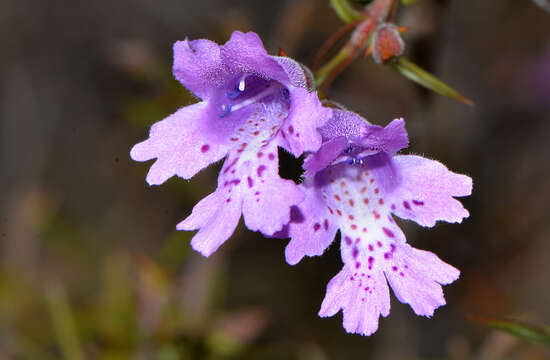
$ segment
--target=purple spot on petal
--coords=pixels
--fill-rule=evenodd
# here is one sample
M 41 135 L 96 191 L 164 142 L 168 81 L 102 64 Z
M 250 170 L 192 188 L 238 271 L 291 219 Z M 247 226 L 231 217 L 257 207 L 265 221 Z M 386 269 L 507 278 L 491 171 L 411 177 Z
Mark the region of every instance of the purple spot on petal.
M 359 252 L 358 248 L 356 247 L 354 247 L 352 251 L 352 255 L 355 259 L 358 256 Z
M 248 185 L 251 189 L 253 186 L 253 179 L 249 176 L 247 177 Z
M 402 277 L 404 277 L 404 273 L 402 272 L 401 272 L 398 274 Z
M 391 251 L 392 253 L 395 252 L 396 248 L 395 244 L 390 244 Z
M 405 202 L 404 200 L 403 205 L 407 210 L 411 210 L 409 209 L 411 208 L 409 203 L 406 201 Z
M 263 154 L 262 152 L 258 152 L 257 155 L 258 158 L 260 158 L 264 155 Z
M 361 265 L 360 262 L 356 262 L 355 264 L 355 268 L 358 269 L 359 269 Z
M 393 271 L 397 271 L 398 269 L 398 267 L 397 266 L 393 266 L 392 269 Z
M 422 201 L 416 200 L 412 200 L 412 203 L 417 206 L 423 206 L 424 204 L 424 202 Z
M 323 225 L 325 230 L 328 230 L 328 225 L 329 227 L 328 220 L 326 219 L 324 219 Z
M 377 241 L 377 245 L 378 247 L 382 247 L 382 243 L 379 241 Z
M 321 227 L 322 226 L 318 223 L 315 223 L 313 226 L 314 231 L 318 231 Z
M 345 241 L 347 245 L 351 245 L 352 243 L 351 237 L 350 239 L 347 235 L 345 238 Z
M 396 209 L 396 205 L 394 204 L 392 204 L 391 207 L 392 210 L 395 210 Z
M 384 232 L 388 237 L 392 238 L 394 237 L 394 233 L 389 229 L 385 227 L 382 228 Z
M 258 196 L 259 194 L 260 196 L 260 192 L 258 191 L 256 191 L 254 195 Z
M 370 256 L 368 259 L 369 266 L 370 265 L 372 265 L 373 264 L 375 260 L 374 257 Z
M 266 170 L 266 166 L 264 165 L 260 165 L 257 169 L 257 173 L 259 177 L 262 177 L 263 173 Z
M 387 260 L 392 258 L 392 254 L 388 252 L 384 254 L 384 258 L 387 259 Z
M 374 248 L 372 244 L 369 244 L 368 247 L 369 251 L 374 251 Z
M 210 148 L 211 147 L 207 144 L 204 144 L 201 148 L 201 152 L 203 153 L 207 152 Z
M 295 133 L 294 132 L 294 130 L 293 126 L 289 126 L 288 128 L 288 132 L 291 134 Z
M 269 161 L 270 160 L 274 160 L 275 159 L 275 155 L 272 153 L 271 152 L 268 156 Z
M 231 168 L 232 167 L 235 165 L 239 158 L 238 157 L 234 159 L 233 159 L 231 163 L 227 166 L 223 172 L 224 174 L 228 172 Z
M 231 200 L 231 198 L 227 198 L 226 201 L 228 204 Z

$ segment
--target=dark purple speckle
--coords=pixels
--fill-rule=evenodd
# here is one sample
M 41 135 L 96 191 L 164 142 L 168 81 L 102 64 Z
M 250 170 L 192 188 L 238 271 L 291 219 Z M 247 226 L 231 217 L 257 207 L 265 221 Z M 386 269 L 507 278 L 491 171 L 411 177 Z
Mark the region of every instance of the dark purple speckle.
M 257 169 L 257 173 L 259 177 L 262 177 L 263 173 L 266 170 L 266 166 L 264 165 L 260 165 Z
M 384 232 L 388 237 L 392 238 L 394 237 L 394 233 L 389 229 L 385 227 L 382 228 Z

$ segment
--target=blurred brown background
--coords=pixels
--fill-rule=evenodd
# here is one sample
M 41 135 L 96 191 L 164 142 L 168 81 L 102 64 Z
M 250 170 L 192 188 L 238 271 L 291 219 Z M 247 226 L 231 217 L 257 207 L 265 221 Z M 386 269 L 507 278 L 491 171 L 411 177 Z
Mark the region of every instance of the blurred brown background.
M 472 214 L 462 225 L 439 224 L 432 230 L 403 222 L 409 241 L 416 247 L 432 251 L 463 271 L 460 280 L 445 288 L 448 305 L 436 311 L 432 320 L 415 316 L 410 308 L 393 299 L 391 314 L 371 338 L 345 334 L 340 314 L 327 320 L 316 317 L 328 282 L 342 265 L 336 244 L 321 257 L 306 259 L 293 268 L 284 262 L 284 241 L 264 238 L 241 227 L 214 256 L 206 260 L 189 248 L 191 233 L 175 232 L 175 224 L 187 216 L 195 203 L 215 188 L 217 166 L 208 169 L 189 182 L 174 178 L 160 187 L 148 187 L 144 179 L 149 166 L 129 160 L 131 145 L 146 138 L 150 125 L 194 100 L 171 76 L 171 46 L 176 39 L 204 37 L 223 43 L 235 29 L 259 32 L 270 53 L 279 49 L 308 64 L 325 39 L 342 24 L 324 0 L 251 1 L 191 0 L 108 0 L 75 1 L 3 0 L 0 4 L 0 152 L 2 200 L 0 204 L 1 255 L 0 286 L 0 359 L 451 359 L 550 359 L 549 350 L 490 330 L 467 319 L 469 315 L 516 318 L 539 324 L 550 324 L 550 240 L 550 140 L 550 15 L 527 0 L 424 0 L 400 9 L 397 24 L 411 28 L 404 36 L 409 57 L 475 101 L 474 109 L 423 90 L 387 67 L 375 65 L 371 59 L 360 59 L 333 84 L 328 96 L 365 116 L 372 122 L 383 125 L 396 117 L 405 117 L 411 141 L 410 152 L 437 159 L 474 179 L 474 195 L 462 201 Z

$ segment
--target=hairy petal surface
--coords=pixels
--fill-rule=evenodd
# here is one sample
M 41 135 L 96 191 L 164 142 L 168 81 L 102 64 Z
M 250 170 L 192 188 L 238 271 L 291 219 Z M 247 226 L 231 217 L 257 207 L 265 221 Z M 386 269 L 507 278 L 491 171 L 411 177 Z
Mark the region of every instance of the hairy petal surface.
M 237 129 L 236 134 L 229 139 L 231 145 L 226 159 L 218 177 L 218 186 L 216 192 L 203 199 L 193 210 L 192 214 L 177 227 L 181 230 L 199 230 L 192 241 L 192 247 L 207 257 L 231 236 L 242 213 L 248 229 L 270 235 L 280 230 L 290 221 L 290 208 L 303 201 L 304 196 L 301 190 L 290 180 L 281 179 L 278 174 L 278 145 L 281 138 L 277 136 L 282 120 L 287 116 L 288 106 L 278 98 L 282 94 L 276 94 L 265 99 L 254 106 L 247 120 Z
M 223 46 L 204 39 L 191 41 L 187 39 L 174 43 L 173 74 L 180 82 L 203 101 L 183 108 L 176 113 L 152 126 L 148 139 L 134 146 L 130 156 L 137 161 L 156 159 L 147 176 L 148 184 L 159 185 L 174 175 L 188 179 L 210 164 L 225 158 L 215 191 L 197 204 L 190 215 L 176 227 L 180 230 L 198 230 L 192 240 L 193 248 L 208 257 L 232 235 L 242 214 L 248 228 L 271 236 L 281 231 L 291 219 L 291 209 L 304 200 L 303 192 L 291 181 L 280 178 L 278 174 L 278 146 L 282 147 L 298 157 L 306 151 L 318 151 L 322 140 L 318 130 L 332 116 L 332 110 L 322 106 L 312 87 L 314 83 L 311 73 L 299 63 L 287 57 L 275 57 L 268 55 L 258 34 L 235 31 Z
M 250 230 L 259 231 L 267 235 L 271 235 L 280 230 L 290 221 L 290 210 L 291 206 L 301 203 L 304 198 L 304 194 L 298 188 L 292 180 L 281 179 L 278 175 L 278 157 L 276 144 L 271 143 L 260 150 L 265 153 L 265 155 L 247 164 L 247 168 L 244 172 L 242 178 L 246 177 L 244 196 L 243 213 L 246 225 Z
M 319 316 L 324 317 L 330 317 L 335 315 L 338 311 L 342 310 L 344 318 L 343 323 L 345 330 L 350 333 L 355 333 L 367 336 L 372 335 L 378 328 L 380 314 L 385 317 L 389 315 L 390 307 L 390 299 L 388 286 L 386 280 L 381 272 L 373 272 L 372 274 L 364 276 L 358 276 L 345 265 L 344 268 L 332 279 L 327 286 L 327 292 L 320 309 Z M 370 291 L 363 291 L 368 287 Z
M 417 315 L 432 316 L 435 309 L 445 303 L 441 285 L 453 282 L 459 275 L 458 270 L 445 263 L 432 253 L 415 249 L 406 244 L 405 236 L 391 216 L 395 207 L 390 198 L 405 183 L 407 174 L 400 172 L 400 167 L 392 162 L 392 158 L 384 152 L 366 157 L 360 165 L 351 165 L 343 161 L 317 173 L 315 185 L 311 187 L 306 201 L 298 206 L 310 223 L 321 222 L 323 218 L 314 213 L 310 215 L 304 207 L 313 196 L 318 200 L 317 208 L 323 206 L 328 210 L 322 215 L 341 232 L 341 253 L 345 268 L 327 285 L 327 293 L 320 310 L 320 316 L 331 316 L 342 309 L 344 316 L 344 327 L 348 332 L 369 335 L 377 330 L 379 315 L 387 316 L 389 312 L 389 298 L 388 281 L 399 300 L 410 305 Z M 302 223 L 292 221 L 288 227 L 293 250 L 299 244 L 307 249 L 324 249 L 331 239 L 318 242 L 311 231 L 307 232 Z M 384 187 L 377 181 L 382 178 Z
M 301 187 L 306 199 L 293 209 L 293 215 L 290 223 L 288 226 L 288 235 L 291 239 L 285 250 L 286 261 L 291 265 L 295 265 L 305 256 L 314 256 L 321 255 L 325 250 L 333 241 L 339 226 L 334 220 L 331 213 L 334 211 L 327 206 L 321 194 L 315 187 L 315 180 L 310 179 L 306 179 Z M 321 177 L 316 181 L 325 181 Z
M 210 97 L 227 83 L 235 75 L 230 73 L 224 65 L 221 55 L 221 49 L 219 45 L 209 40 L 203 39 L 190 41 L 186 40 L 174 42 L 173 51 L 174 55 L 173 60 L 173 73 L 176 79 L 191 91 L 203 100 Z
M 226 200 L 233 190 L 232 196 L 238 197 L 237 191 L 240 189 L 227 188 L 220 189 L 203 199 L 195 206 L 191 215 L 176 226 L 178 230 L 199 230 L 192 239 L 191 244 L 192 248 L 207 257 L 217 250 L 233 233 L 238 224 L 241 215 L 242 205 L 242 201 L 227 202 Z
M 290 103 L 291 105 L 288 117 L 284 125 L 281 130 L 281 135 L 288 141 L 288 149 L 296 158 L 306 151 L 316 151 L 321 147 L 322 139 L 318 129 L 328 121 L 332 113 L 331 109 L 322 106 L 318 98 L 317 93 L 312 93 L 305 89 L 298 88 L 290 93 Z
M 136 161 L 147 161 L 155 158 L 157 159 L 151 168 L 146 179 L 150 185 L 157 185 L 161 184 L 171 177 L 177 175 L 185 179 L 191 178 L 199 171 L 210 164 L 219 160 L 225 156 L 230 146 L 229 139 L 234 130 L 231 126 L 217 124 L 216 119 L 211 117 L 209 113 L 208 104 L 203 101 L 180 109 L 174 114 L 152 126 L 148 139 L 135 145 L 132 149 L 130 154 L 132 159 Z
M 391 204 L 392 212 L 402 218 L 412 220 L 423 226 L 433 226 L 439 220 L 450 222 L 461 222 L 463 218 L 468 217 L 469 213 L 455 197 L 470 195 L 472 190 L 472 181 L 470 177 L 452 172 L 439 162 L 414 155 L 401 155 L 392 157 L 377 155 L 380 160 L 376 162 L 376 167 L 373 167 L 373 175 L 382 186 L 387 201 Z

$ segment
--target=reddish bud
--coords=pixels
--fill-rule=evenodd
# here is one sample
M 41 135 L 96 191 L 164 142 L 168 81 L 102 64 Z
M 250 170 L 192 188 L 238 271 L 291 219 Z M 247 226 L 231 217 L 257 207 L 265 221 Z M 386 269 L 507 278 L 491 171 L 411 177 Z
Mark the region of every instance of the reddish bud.
M 372 55 L 375 61 L 379 64 L 385 63 L 395 57 L 402 55 L 406 46 L 399 33 L 399 28 L 392 24 L 385 23 L 378 26 L 373 35 L 372 40 Z

